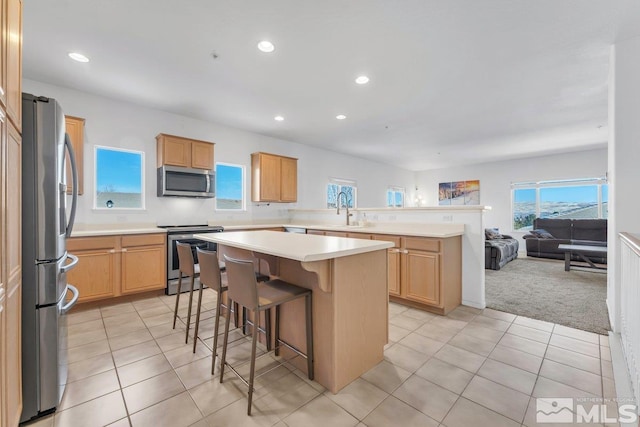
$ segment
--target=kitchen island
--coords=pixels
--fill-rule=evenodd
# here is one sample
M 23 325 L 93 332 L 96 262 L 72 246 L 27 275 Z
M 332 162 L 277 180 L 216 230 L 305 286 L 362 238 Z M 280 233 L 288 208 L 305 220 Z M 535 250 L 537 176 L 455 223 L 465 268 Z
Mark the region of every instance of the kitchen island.
M 217 243 L 222 254 L 227 246 L 233 249 L 234 256 L 238 256 L 239 250 L 250 256 L 255 256 L 268 264 L 270 274 L 286 281 L 312 290 L 315 380 L 334 394 L 383 360 L 383 351 L 388 335 L 387 249 L 394 245 L 389 242 L 267 231 L 244 231 L 231 233 L 197 234 L 196 238 Z M 304 302 L 300 300 L 285 304 L 281 310 L 281 337 L 306 352 L 304 330 Z M 302 370 L 306 370 L 304 360 L 294 359 L 293 363 Z

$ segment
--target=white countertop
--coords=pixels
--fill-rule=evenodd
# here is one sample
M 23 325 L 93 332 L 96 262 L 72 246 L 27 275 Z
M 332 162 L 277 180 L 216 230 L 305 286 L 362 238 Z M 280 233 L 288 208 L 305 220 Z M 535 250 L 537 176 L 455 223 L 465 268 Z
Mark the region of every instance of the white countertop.
M 75 224 L 72 233 L 71 237 L 86 237 L 106 235 L 140 234 L 146 234 L 159 233 L 166 234 L 166 230 L 162 228 L 158 228 L 155 224 Z
M 433 224 L 409 223 L 372 223 L 366 226 L 354 226 L 322 224 L 288 224 L 287 227 L 296 227 L 319 230 L 374 234 L 382 234 L 426 237 L 445 238 L 464 235 L 464 224 L 445 223 Z
M 384 250 L 394 246 L 392 242 L 313 235 L 267 231 L 241 231 L 230 233 L 214 233 L 196 234 L 194 238 L 215 242 L 220 244 L 275 256 L 304 262 L 324 260 L 370 252 L 380 250 Z

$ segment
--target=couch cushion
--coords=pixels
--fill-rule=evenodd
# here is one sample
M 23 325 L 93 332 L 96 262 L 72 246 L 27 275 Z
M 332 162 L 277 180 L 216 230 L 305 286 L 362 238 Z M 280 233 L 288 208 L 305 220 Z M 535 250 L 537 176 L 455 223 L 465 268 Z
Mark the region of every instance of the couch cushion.
M 504 238 L 502 234 L 500 234 L 497 228 L 486 228 L 485 231 L 485 236 L 487 240 L 491 240 L 500 239 Z
M 535 229 L 528 232 L 532 235 L 533 235 L 538 238 L 547 239 L 551 239 L 555 238 L 552 234 L 547 231 L 543 229 Z
M 573 221 L 573 226 L 572 239 L 577 240 L 607 241 L 607 219 L 577 219 Z
M 571 230 L 571 224 L 573 220 L 569 219 L 543 218 L 538 218 L 534 220 L 534 229 L 544 229 L 556 238 L 559 239 L 572 239 Z

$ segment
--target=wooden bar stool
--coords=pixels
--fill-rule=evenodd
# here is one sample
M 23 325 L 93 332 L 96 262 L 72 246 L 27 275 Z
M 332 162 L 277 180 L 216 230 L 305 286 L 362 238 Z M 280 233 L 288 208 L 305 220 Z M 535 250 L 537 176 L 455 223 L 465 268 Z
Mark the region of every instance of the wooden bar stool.
M 204 250 L 197 248 L 198 257 L 201 268 L 201 273 L 200 277 L 201 283 L 217 292 L 217 298 L 215 320 L 213 345 L 212 368 L 211 373 L 214 374 L 215 361 L 217 354 L 217 345 L 219 333 L 219 328 L 220 310 L 223 308 L 234 313 L 235 326 L 238 327 L 238 303 L 233 304 L 233 310 L 229 309 L 230 302 L 226 306 L 222 301 L 222 294 L 228 290 L 227 284 L 222 275 L 218 258 L 217 252 L 213 251 Z M 201 297 L 198 302 L 194 341 L 194 354 L 199 326 L 199 322 L 201 302 Z
M 174 312 L 173 329 L 175 329 L 176 321 L 178 313 L 179 301 L 181 290 L 183 273 L 185 277 L 190 277 L 190 287 L 189 304 L 187 318 L 185 338 L 185 345 L 188 341 L 188 335 L 190 327 L 190 321 L 192 305 L 195 277 L 200 274 L 200 268 L 199 264 L 195 263 L 191 246 L 186 243 L 182 243 L 178 241 L 176 245 L 178 253 L 179 269 L 179 279 Z M 202 285 L 200 291 L 202 290 Z
M 314 376 L 313 365 L 313 342 L 311 290 L 288 283 L 278 279 L 259 283 L 256 279 L 253 261 L 233 259 L 225 255 L 225 260 L 228 283 L 228 293 L 229 305 L 236 302 L 254 313 L 254 319 L 258 320 L 260 312 L 274 307 L 276 311 L 275 346 L 276 352 L 282 344 L 307 360 L 308 378 L 313 380 Z M 279 338 L 279 308 L 281 304 L 305 297 L 306 340 L 307 348 L 306 354 Z M 252 328 L 252 347 L 250 365 L 249 381 L 245 380 L 234 367 L 226 362 L 226 355 L 229 331 L 229 311 L 227 310 L 221 365 L 220 382 L 223 383 L 224 370 L 227 365 L 248 387 L 248 407 L 247 414 L 251 415 L 253 389 L 255 373 L 256 350 L 258 331 L 257 327 Z

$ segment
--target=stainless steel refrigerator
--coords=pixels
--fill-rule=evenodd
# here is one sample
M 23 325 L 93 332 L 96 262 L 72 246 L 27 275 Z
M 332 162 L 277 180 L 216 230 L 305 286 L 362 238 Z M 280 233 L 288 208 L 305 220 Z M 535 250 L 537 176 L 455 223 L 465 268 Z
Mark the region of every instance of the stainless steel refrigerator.
M 66 252 L 66 239 L 70 236 L 73 225 L 77 195 L 77 175 L 73 150 L 65 130 L 65 119 L 61 108 L 56 100 L 24 93 L 22 98 L 23 106 L 22 173 L 22 272 L 22 371 L 23 403 L 22 422 L 53 412 L 61 401 L 67 376 L 67 341 L 66 312 L 77 302 L 78 290 L 67 282 L 67 272 L 75 266 L 79 259 Z M 68 154 L 72 168 L 73 190 L 71 206 L 67 213 L 67 194 L 65 158 Z

